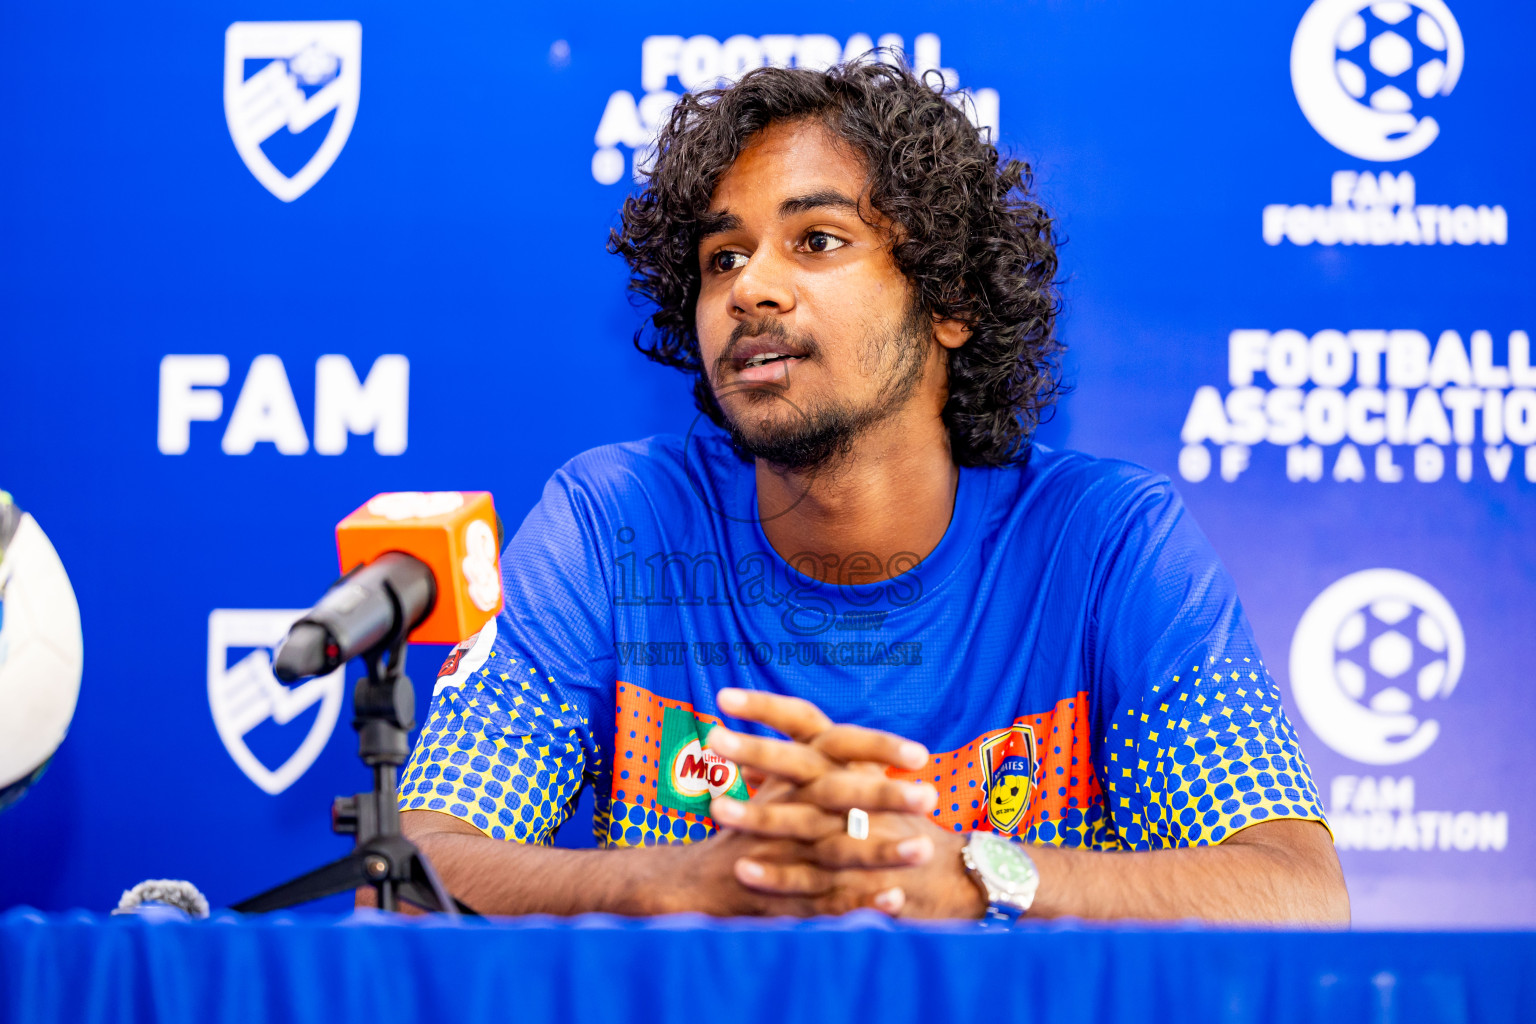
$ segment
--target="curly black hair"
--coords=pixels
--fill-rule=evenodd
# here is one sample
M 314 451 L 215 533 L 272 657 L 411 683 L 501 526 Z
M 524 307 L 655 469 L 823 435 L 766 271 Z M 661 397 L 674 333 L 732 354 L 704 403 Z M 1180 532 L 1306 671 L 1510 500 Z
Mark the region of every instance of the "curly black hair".
M 715 186 L 756 134 L 775 122 L 817 119 L 863 156 L 869 171 L 867 200 L 898 227 L 891 248 L 896 264 L 913 286 L 916 304 L 936 318 L 960 320 L 972 330 L 968 342 L 948 354 L 948 397 L 943 413 L 955 462 L 967 466 L 1017 464 L 1027 460 L 1034 428 L 1061 391 L 1055 321 L 1060 309 L 1053 219 L 1032 196 L 1032 171 L 1026 162 L 1004 159 L 943 90 L 893 62 L 859 61 L 821 70 L 757 68 L 731 86 L 682 96 L 658 136 L 655 157 L 641 194 L 627 198 L 608 250 L 625 258 L 631 270 L 630 292 L 656 306 L 649 331 L 637 330 L 634 345 L 652 360 L 695 374 L 694 401 L 717 425 L 727 426 L 702 365 L 694 318 L 701 280 L 697 249 Z

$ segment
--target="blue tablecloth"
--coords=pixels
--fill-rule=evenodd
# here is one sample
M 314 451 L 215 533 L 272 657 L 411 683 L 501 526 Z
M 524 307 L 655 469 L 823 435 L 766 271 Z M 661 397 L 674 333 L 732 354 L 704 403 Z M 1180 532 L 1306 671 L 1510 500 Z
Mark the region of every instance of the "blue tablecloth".
M 1004 1018 L 1066 1024 L 1079 1021 L 1412 1022 L 1536 1021 L 1536 933 L 1309 933 L 1035 923 L 1008 932 L 963 925 L 919 926 L 893 923 L 872 914 L 805 922 L 719 921 L 687 916 L 635 922 L 607 917 L 449 922 L 359 914 L 344 918 L 226 916 L 195 924 L 15 910 L 0 915 L 0 1010 L 7 1021 L 55 1024 L 101 1021 L 235 1022 L 289 1020 L 320 1024 L 412 1022 L 701 1021 L 865 1020 L 887 1024 Z

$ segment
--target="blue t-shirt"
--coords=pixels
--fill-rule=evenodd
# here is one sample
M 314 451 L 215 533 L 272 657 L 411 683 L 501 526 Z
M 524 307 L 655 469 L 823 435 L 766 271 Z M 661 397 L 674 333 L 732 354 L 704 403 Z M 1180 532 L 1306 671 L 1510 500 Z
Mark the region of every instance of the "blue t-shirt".
M 496 839 L 548 844 L 586 786 L 594 787 L 595 835 L 612 846 L 700 840 L 714 829 L 707 813 L 711 795 L 747 793 L 736 767 L 700 743 L 719 716 L 714 694 L 727 685 L 804 697 L 833 719 L 887 730 L 924 743 L 933 754 L 926 769 L 890 775 L 933 782 L 942 797 L 934 821 L 957 831 L 983 829 L 1066 846 L 1142 850 L 1216 843 L 1247 824 L 1275 818 L 1323 819 L 1315 787 L 1226 571 L 1167 480 L 1128 464 L 1036 446 L 1026 467 L 961 469 L 952 519 L 939 545 L 925 557 L 801 553 L 786 560 L 770 546 L 757 519 L 755 474 L 718 432 L 688 439 L 665 436 L 586 451 L 557 472 L 501 557 L 506 608 L 454 651 L 437 679 L 430 714 L 402 777 L 400 807 L 452 813 Z M 812 558 L 837 573 L 837 582 L 822 582 L 795 568 Z

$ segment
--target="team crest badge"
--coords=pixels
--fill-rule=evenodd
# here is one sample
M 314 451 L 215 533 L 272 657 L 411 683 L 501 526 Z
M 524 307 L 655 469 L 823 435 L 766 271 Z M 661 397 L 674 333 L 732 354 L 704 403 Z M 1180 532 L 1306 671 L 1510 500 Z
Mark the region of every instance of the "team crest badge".
M 1015 725 L 983 741 L 979 750 L 987 784 L 987 806 L 988 818 L 994 830 L 1004 834 L 1013 834 L 1028 808 L 1033 790 L 1036 762 L 1036 745 L 1032 729 L 1025 725 Z
M 237 151 L 255 178 L 276 197 L 289 203 L 310 189 L 332 166 L 351 133 L 359 105 L 361 25 L 354 21 L 319 22 L 235 22 L 226 31 L 224 98 L 226 120 Z
M 272 673 L 271 652 L 305 610 L 215 609 L 209 617 L 208 688 L 210 707 L 217 732 L 235 763 L 261 789 L 271 795 L 281 794 L 308 770 L 332 735 L 342 701 L 345 667 L 290 688 L 282 684 Z M 309 724 L 305 732 L 287 726 L 296 722 Z M 286 750 L 288 755 L 274 768 L 266 762 L 282 757 Z M 265 758 L 252 749 L 253 740 Z M 305 713 L 318 704 L 313 715 Z

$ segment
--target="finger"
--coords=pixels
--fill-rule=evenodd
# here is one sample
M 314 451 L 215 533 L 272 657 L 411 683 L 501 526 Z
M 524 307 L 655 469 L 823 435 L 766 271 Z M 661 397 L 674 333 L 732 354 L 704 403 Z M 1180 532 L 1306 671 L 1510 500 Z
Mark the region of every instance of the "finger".
M 783 894 L 820 895 L 831 891 L 834 878 L 832 873 L 814 865 L 803 863 L 770 863 L 741 857 L 735 862 L 734 871 L 736 878 L 743 886 L 756 891 Z
M 868 868 L 892 868 L 918 866 L 931 862 L 935 852 L 933 841 L 927 836 L 910 836 L 897 840 L 858 840 L 844 833 L 828 835 L 814 844 L 815 860 L 823 867 L 833 869 Z
M 826 756 L 804 743 L 758 737 L 735 732 L 722 725 L 715 725 L 704 739 L 705 746 L 743 767 L 749 766 L 770 775 L 780 776 L 797 783 L 809 782 L 832 768 L 833 764 Z
M 831 720 L 815 705 L 803 699 L 734 688 L 725 688 L 716 693 L 716 702 L 720 710 L 735 717 L 763 724 L 792 739 L 806 743 L 832 725 Z
M 903 888 L 897 887 L 892 887 L 876 894 L 872 902 L 874 907 L 893 917 L 898 916 L 904 906 L 906 898 Z
M 841 884 L 827 893 L 811 900 L 814 912 L 821 914 L 843 914 L 854 910 L 873 907 L 893 916 L 899 913 L 906 901 L 904 890 L 899 886 L 886 886 L 879 888 L 872 888 L 868 877 L 855 880 L 839 879 L 850 883 L 846 885 Z
M 839 887 L 822 894 L 808 895 L 759 891 L 741 886 L 735 896 L 745 904 L 739 912 L 768 917 L 806 917 L 836 915 L 863 908 L 873 908 L 892 916 L 898 915 L 908 901 L 901 887 L 884 883 L 884 888 L 874 885 L 866 878 L 857 887 Z
M 765 803 L 781 801 L 788 798 L 796 789 L 796 784 L 788 780 L 775 776 L 765 776 L 763 783 L 751 793 L 751 800 L 755 803 Z
M 811 744 L 828 757 L 841 762 L 870 762 L 916 771 L 926 766 L 930 755 L 926 748 L 919 744 L 892 733 L 854 725 L 841 724 L 831 726 L 815 737 Z
M 882 811 L 927 814 L 937 806 L 938 793 L 930 784 L 901 782 L 878 775 L 846 770 L 833 770 L 823 774 L 797 789 L 792 800 L 814 804 L 828 811 L 845 811 L 857 807 L 869 812 Z
M 803 803 L 752 803 L 721 797 L 712 801 L 709 812 L 716 824 L 759 836 L 797 839 L 811 842 L 846 831 L 846 817 Z
M 807 850 L 804 844 L 798 841 L 775 838 L 763 838 L 755 841 L 745 848 L 743 855 L 749 859 L 762 862 L 783 863 L 806 861 Z

